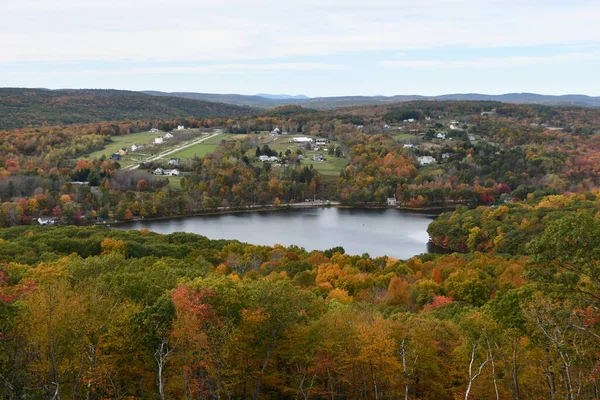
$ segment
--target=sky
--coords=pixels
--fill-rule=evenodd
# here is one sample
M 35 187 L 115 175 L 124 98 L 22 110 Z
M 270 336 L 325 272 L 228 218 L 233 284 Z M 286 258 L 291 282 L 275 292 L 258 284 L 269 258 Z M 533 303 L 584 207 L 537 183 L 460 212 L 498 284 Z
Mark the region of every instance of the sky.
M 519 92 L 547 94 L 583 94 L 600 96 L 600 0 L 436 0 L 144 0 L 1 0 L 3 17 L 0 21 L 0 87 L 93 88 L 254 94 L 259 93 L 304 94 L 313 97 L 317 96 L 476 93 L 497 94 Z

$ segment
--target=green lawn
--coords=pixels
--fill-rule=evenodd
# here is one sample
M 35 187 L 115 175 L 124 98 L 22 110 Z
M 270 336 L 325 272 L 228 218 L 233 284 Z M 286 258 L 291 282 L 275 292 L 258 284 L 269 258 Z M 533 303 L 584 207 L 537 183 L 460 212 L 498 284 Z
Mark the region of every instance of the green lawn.
M 413 140 L 417 138 L 419 136 L 415 135 L 406 133 L 397 133 L 399 134 L 394 134 L 392 137 L 397 140 Z
M 200 143 L 177 152 L 170 155 L 169 158 L 173 158 L 188 159 L 196 157 L 196 156 L 201 157 L 210 152 L 214 151 L 218 147 L 222 140 L 229 140 L 231 135 L 224 134 L 220 134 Z
M 126 148 L 130 150 L 132 144 L 142 144 L 142 145 L 150 143 L 157 137 L 165 135 L 165 132 L 154 133 L 146 132 L 137 133 L 121 136 L 113 136 L 110 143 L 106 144 L 104 149 L 91 153 L 86 157 L 91 159 L 100 158 L 103 154 L 107 157 L 115 153 L 122 148 Z
M 340 157 L 330 156 L 325 154 L 326 161 L 321 162 L 313 161 L 311 157 L 311 159 L 306 159 L 302 161 L 302 165 L 312 165 L 318 171 L 324 175 L 331 175 L 338 176 L 341 171 L 343 170 L 347 163 L 346 157 Z
M 210 144 L 200 143 L 170 155 L 169 158 L 179 158 L 183 160 L 192 158 L 196 157 L 202 157 L 206 154 L 211 152 L 215 150 L 218 146 L 217 144 Z

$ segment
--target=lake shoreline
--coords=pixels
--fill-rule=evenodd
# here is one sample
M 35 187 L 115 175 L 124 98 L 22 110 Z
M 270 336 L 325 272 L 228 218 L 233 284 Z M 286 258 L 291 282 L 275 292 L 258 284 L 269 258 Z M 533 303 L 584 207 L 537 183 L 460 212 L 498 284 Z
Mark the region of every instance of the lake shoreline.
M 390 209 L 410 213 L 423 214 L 437 217 L 445 212 L 453 211 L 456 207 L 431 207 L 415 208 L 396 206 L 397 207 L 383 206 L 365 206 L 343 205 L 337 202 L 331 203 L 308 204 L 305 202 L 303 203 L 288 204 L 277 206 L 272 205 L 254 206 L 250 206 L 242 208 L 230 208 L 219 210 L 210 210 L 178 215 L 172 215 L 157 217 L 136 217 L 130 220 L 113 220 L 95 223 L 92 225 L 105 225 L 112 224 L 119 225 L 145 221 L 156 221 L 177 220 L 189 217 L 213 216 L 246 213 L 262 212 L 285 211 L 296 209 L 309 209 L 332 208 L 355 210 L 385 210 Z
M 415 255 L 432 252 L 429 248 L 429 236 L 426 229 L 435 218 L 435 215 L 389 208 L 323 206 L 318 204 L 290 207 L 256 207 L 250 210 L 220 210 L 187 217 L 152 219 L 142 219 L 111 225 L 111 229 L 124 230 L 139 230 L 143 229 L 162 234 L 170 234 L 176 232 L 184 232 L 202 235 L 214 240 L 224 239 L 259 245 L 272 246 L 276 244 L 303 247 L 309 251 L 316 250 L 322 251 L 340 246 L 344 248 L 347 254 L 360 255 L 366 253 L 377 256 L 387 255 L 400 259 L 406 259 Z

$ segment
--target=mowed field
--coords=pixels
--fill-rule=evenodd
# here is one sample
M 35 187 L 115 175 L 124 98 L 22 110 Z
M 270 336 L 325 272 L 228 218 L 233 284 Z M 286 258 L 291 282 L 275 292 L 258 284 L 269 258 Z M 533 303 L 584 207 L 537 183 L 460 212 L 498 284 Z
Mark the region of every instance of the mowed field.
M 153 142 L 154 138 L 164 136 L 165 132 L 154 133 L 146 132 L 142 132 L 120 136 L 113 136 L 110 143 L 106 144 L 104 149 L 89 154 L 87 158 L 93 159 L 102 157 L 102 155 L 108 157 L 123 148 L 130 149 L 132 144 L 144 145 Z
M 192 158 L 197 157 L 201 157 L 210 152 L 214 151 L 219 145 L 223 140 L 229 140 L 232 135 L 226 134 L 219 134 L 203 142 L 187 148 L 175 153 L 171 154 L 170 157 L 175 158 L 179 158 L 183 160 Z
M 335 176 L 337 177 L 347 164 L 347 160 L 346 156 L 336 157 L 333 155 L 329 155 L 327 150 L 329 146 L 337 147 L 339 143 L 332 141 L 318 151 L 312 150 L 308 150 L 302 145 L 291 142 L 294 136 L 305 136 L 303 135 L 277 136 L 264 135 L 260 134 L 260 140 L 261 147 L 266 144 L 273 150 L 278 152 L 285 153 L 288 149 L 293 152 L 300 150 L 305 158 L 301 161 L 301 165 L 311 165 L 321 173 L 325 175 Z M 320 154 L 324 156 L 325 160 L 320 162 L 311 160 L 314 154 Z M 246 154 L 251 158 L 255 156 L 255 150 L 253 149 Z M 235 137 L 242 136 L 255 136 L 253 135 L 235 135 Z

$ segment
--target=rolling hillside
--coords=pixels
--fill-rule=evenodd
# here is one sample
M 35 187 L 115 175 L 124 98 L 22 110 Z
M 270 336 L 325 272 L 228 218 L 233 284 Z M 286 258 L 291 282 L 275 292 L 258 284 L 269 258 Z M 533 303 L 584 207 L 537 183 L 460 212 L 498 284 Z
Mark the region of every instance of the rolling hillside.
M 169 93 L 152 91 L 143 92 L 158 96 L 173 96 L 208 101 L 215 101 L 232 104 L 266 108 L 272 108 L 284 105 L 297 105 L 320 109 L 326 109 L 365 105 L 379 105 L 418 100 L 443 101 L 457 100 L 462 101 L 496 101 L 508 103 L 555 105 L 564 106 L 600 107 L 600 97 L 592 97 L 584 95 L 566 95 L 556 96 L 527 93 L 514 93 L 498 95 L 490 95 L 473 93 L 459 94 L 450 94 L 438 96 L 405 95 L 387 96 L 349 96 L 302 98 L 292 98 L 282 99 L 261 97 L 265 95 L 250 96 L 237 94 L 215 94 L 184 92 Z
M 139 92 L 112 90 L 57 90 L 14 88 L 0 88 L 0 129 L 9 129 L 30 126 L 50 125 L 119 120 L 140 120 L 197 117 L 213 117 L 236 116 L 251 114 L 257 111 L 249 107 L 175 97 L 163 96 L 159 97 Z

